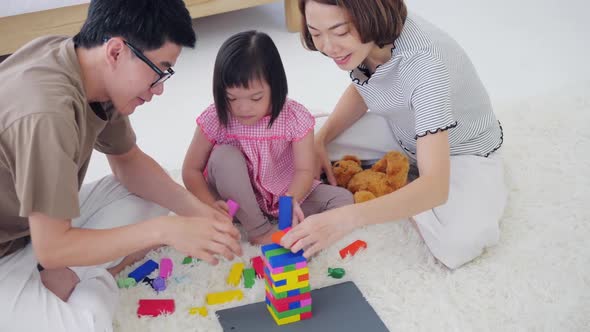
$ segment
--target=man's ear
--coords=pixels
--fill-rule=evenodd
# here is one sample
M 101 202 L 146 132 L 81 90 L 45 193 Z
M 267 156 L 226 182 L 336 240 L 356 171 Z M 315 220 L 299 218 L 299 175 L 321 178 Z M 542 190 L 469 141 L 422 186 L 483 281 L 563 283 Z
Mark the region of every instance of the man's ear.
M 121 59 L 122 52 L 126 51 L 125 50 L 125 45 L 122 39 L 117 37 L 115 37 L 110 39 L 106 42 L 105 47 L 106 60 L 110 67 L 114 68 L 117 66 Z

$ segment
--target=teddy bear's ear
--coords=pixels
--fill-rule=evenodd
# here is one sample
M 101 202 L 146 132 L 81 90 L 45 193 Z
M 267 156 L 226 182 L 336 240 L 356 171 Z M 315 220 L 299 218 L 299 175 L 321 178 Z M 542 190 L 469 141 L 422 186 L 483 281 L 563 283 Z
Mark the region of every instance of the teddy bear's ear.
M 359 158 L 355 156 L 351 155 L 346 155 L 340 160 L 347 160 L 354 161 L 360 166 L 361 166 L 361 162 Z

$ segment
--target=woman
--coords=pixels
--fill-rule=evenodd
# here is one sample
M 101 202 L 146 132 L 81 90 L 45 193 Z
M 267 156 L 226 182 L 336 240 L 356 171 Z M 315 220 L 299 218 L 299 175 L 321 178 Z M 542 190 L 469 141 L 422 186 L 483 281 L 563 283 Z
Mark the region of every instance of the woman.
M 319 51 L 332 59 L 339 68 L 350 72 L 351 84 L 342 95 L 333 112 L 316 136 L 315 145 L 318 158 L 317 176 L 323 169 L 332 185 L 336 182 L 331 171 L 328 149 L 345 146 L 369 149 L 378 145 L 404 152 L 417 168 L 416 179 L 397 191 L 368 202 L 343 207 L 308 217 L 283 238 L 282 244 L 295 252 L 303 248 L 307 257 L 330 245 L 358 227 L 409 218 L 416 226 L 434 256 L 448 267 L 454 269 L 480 255 L 484 248 L 498 243 L 499 233 L 498 221 L 504 210 L 507 195 L 505 187 L 502 162 L 497 152 L 503 141 L 502 129 L 493 112 L 488 95 L 467 55 L 455 41 L 436 27 L 407 11 L 403 0 L 299 0 L 299 6 L 304 23 L 302 38 L 307 49 Z

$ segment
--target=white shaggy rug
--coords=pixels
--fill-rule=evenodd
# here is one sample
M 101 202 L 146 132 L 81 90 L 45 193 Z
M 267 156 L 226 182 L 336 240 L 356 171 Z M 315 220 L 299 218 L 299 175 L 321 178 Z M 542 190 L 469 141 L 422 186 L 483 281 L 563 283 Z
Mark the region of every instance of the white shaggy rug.
M 310 266 L 311 288 L 319 288 L 346 280 L 354 281 L 389 329 L 398 331 L 590 331 L 590 84 L 575 91 L 567 90 L 552 97 L 541 97 L 504 106 L 496 105 L 497 114 L 503 125 L 505 141 L 502 149 L 510 193 L 509 203 L 501 223 L 501 239 L 499 244 L 474 261 L 455 271 L 450 271 L 434 260 L 414 228 L 404 221 L 360 229 L 314 259 Z M 175 263 L 172 281 L 164 293 L 156 294 L 147 284 L 122 290 L 115 320 L 115 331 L 222 331 L 214 311 L 264 300 L 263 282 L 257 282 L 253 288 L 244 290 L 244 301 L 208 307 L 209 315 L 204 317 L 187 313 L 190 307 L 203 306 L 206 292 L 226 290 L 225 280 L 232 262 L 222 262 L 216 267 L 201 262 L 191 265 L 181 265 L 183 256 L 168 247 L 147 255 L 158 262 L 161 257 L 171 257 Z M 176 312 L 170 316 L 153 318 L 136 318 L 137 300 L 143 298 L 173 298 L 176 302 Z M 358 238 L 368 242 L 368 250 L 343 262 L 337 253 L 339 249 Z M 327 267 L 344 267 L 347 273 L 343 280 L 335 280 L 326 276 Z M 259 249 L 245 244 L 244 262 L 259 254 Z M 127 268 L 121 275 L 125 275 L 133 268 Z

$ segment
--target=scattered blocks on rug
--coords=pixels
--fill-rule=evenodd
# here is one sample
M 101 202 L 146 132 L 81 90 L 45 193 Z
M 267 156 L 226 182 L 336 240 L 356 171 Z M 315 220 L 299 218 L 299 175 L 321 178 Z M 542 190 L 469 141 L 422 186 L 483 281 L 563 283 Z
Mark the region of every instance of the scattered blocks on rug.
M 242 263 L 234 263 L 232 267 L 228 276 L 227 280 L 227 284 L 231 286 L 237 286 L 240 282 L 244 268 L 244 264 Z
M 261 256 L 256 256 L 251 259 L 251 264 L 255 271 L 258 278 L 263 278 L 264 276 L 264 263 Z
M 345 274 L 345 270 L 342 268 L 328 268 L 328 275 L 333 278 L 337 279 L 341 279 Z
M 342 259 L 344 259 L 347 255 L 354 256 L 357 252 L 360 248 L 366 249 L 367 247 L 367 243 L 361 240 L 357 240 L 352 243 L 339 251 L 339 253 Z
M 138 316 L 150 316 L 155 317 L 164 314 L 169 314 L 174 313 L 175 309 L 175 303 L 173 299 L 141 299 L 138 306 L 137 313 Z
M 171 259 L 169 258 L 163 258 L 160 260 L 159 271 L 159 275 L 160 277 L 165 279 L 171 276 L 172 275 L 173 267 L 173 263 Z
M 189 314 L 192 315 L 196 315 L 197 313 L 204 317 L 208 315 L 208 311 L 206 306 L 201 306 L 203 307 L 193 307 L 189 309 Z
M 252 288 L 255 282 L 255 270 L 252 268 L 245 268 L 243 272 L 244 287 L 247 288 Z
M 136 282 L 140 282 L 142 280 L 151 273 L 158 268 L 159 264 L 154 261 L 150 259 L 150 260 L 147 261 L 130 273 L 129 273 L 128 277 L 135 279 Z
M 126 278 L 120 278 L 117 280 L 117 284 L 119 288 L 127 288 L 134 287 L 137 283 L 135 279 L 133 278 L 128 277 Z
M 165 279 L 161 277 L 158 277 L 154 279 L 151 285 L 154 290 L 158 292 L 164 291 L 166 288 L 166 279 Z
M 231 291 L 226 291 L 214 293 L 210 293 L 206 295 L 206 301 L 208 305 L 223 304 L 235 300 L 243 300 L 243 292 L 240 290 L 229 290 Z

